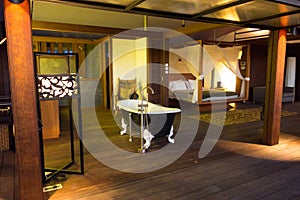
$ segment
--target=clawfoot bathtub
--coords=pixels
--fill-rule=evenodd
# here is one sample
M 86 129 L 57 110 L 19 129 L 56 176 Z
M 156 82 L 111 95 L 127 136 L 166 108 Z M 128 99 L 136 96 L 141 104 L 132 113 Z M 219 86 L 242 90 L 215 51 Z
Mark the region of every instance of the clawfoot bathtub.
M 129 141 L 132 141 L 132 121 L 136 123 L 136 124 L 140 124 L 141 109 L 140 108 L 142 102 L 145 108 L 143 112 L 144 117 L 143 118 L 144 122 L 143 135 L 145 141 L 144 148 L 147 149 L 150 147 L 151 141 L 154 137 L 164 136 L 168 136 L 168 140 L 171 144 L 175 142 L 172 137 L 174 133 L 173 132 L 173 123 L 175 114 L 181 112 L 181 110 L 177 108 L 172 108 L 166 107 L 148 102 L 132 99 L 126 100 L 121 100 L 117 102 L 117 107 L 122 110 L 122 119 L 121 121 L 123 130 L 120 131 L 120 134 L 123 135 L 127 133 L 127 129 L 129 125 Z M 140 122 L 136 122 L 136 117 Z

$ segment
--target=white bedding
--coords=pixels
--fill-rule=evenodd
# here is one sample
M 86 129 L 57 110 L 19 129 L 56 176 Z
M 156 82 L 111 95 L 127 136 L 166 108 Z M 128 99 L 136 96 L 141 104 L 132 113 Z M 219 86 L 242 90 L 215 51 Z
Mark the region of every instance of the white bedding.
M 203 90 L 202 93 L 202 102 L 218 101 L 229 100 L 239 98 L 238 94 L 234 92 L 230 91 L 221 90 L 215 89 L 211 89 L 207 90 Z M 170 98 L 175 98 L 179 100 L 183 100 L 185 101 L 192 102 L 193 95 L 194 91 L 193 89 L 188 89 L 184 90 L 175 90 L 170 93 Z

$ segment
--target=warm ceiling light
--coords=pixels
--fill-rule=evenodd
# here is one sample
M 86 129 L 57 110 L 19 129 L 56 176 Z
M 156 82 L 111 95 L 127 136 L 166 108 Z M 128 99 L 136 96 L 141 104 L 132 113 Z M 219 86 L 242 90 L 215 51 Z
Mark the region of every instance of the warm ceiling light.
M 25 0 L 8 0 L 12 3 L 19 4 L 23 2 Z

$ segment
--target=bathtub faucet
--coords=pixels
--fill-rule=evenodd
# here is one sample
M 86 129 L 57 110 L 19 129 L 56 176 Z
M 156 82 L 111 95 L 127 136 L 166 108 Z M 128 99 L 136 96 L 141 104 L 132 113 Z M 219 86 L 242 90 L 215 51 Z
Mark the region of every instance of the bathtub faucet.
M 143 99 L 144 90 L 150 89 L 152 95 L 153 93 L 154 95 L 154 91 L 151 87 L 147 86 L 143 88 L 141 93 L 142 97 L 142 101 Z M 148 94 L 147 97 L 146 101 L 148 102 Z
M 148 94 L 146 100 L 146 104 L 143 104 L 143 96 L 144 90 L 150 89 L 152 94 L 154 94 L 154 90 L 151 87 L 147 86 L 143 88 L 142 87 L 141 96 L 141 104 L 138 105 L 139 109 L 139 110 L 141 113 L 141 132 L 140 130 L 141 134 L 141 146 L 140 151 L 141 153 L 145 153 L 146 149 L 144 147 L 144 133 L 145 129 L 144 131 L 145 126 L 147 126 L 147 130 L 146 132 L 150 131 L 148 129 L 148 123 L 147 123 L 144 125 L 144 121 L 143 116 L 145 114 L 147 114 L 146 108 L 145 110 L 144 108 L 148 107 Z

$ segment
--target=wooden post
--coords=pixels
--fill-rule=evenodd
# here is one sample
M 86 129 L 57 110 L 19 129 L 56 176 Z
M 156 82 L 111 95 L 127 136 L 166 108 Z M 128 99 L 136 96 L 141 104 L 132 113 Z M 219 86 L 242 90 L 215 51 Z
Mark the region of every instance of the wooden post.
M 40 141 L 38 127 L 36 88 L 34 74 L 32 40 L 31 25 L 29 7 L 29 0 L 26 0 L 19 4 L 14 4 L 7 0 L 4 0 L 4 12 L 6 28 L 7 42 L 8 55 L 10 79 L 12 102 L 13 114 L 15 129 L 15 136 L 17 163 L 19 179 L 19 185 L 20 199 L 43 199 L 42 184 L 41 156 Z
M 267 145 L 274 145 L 279 143 L 280 125 L 281 116 L 282 98 L 283 85 L 284 69 L 286 49 L 286 30 L 284 29 L 279 30 L 271 31 L 269 39 L 268 56 L 267 72 L 266 83 L 265 105 L 264 116 L 263 137 L 262 142 Z
M 202 103 L 202 87 L 204 86 L 203 83 L 204 82 L 203 79 L 204 79 L 203 70 L 203 52 L 204 50 L 203 41 L 202 40 L 198 41 L 198 42 L 200 46 L 199 64 L 199 71 L 198 76 L 196 80 L 198 80 L 198 83 L 195 84 L 198 84 L 198 104 Z M 203 78 L 202 80 L 199 80 L 200 75 L 201 76 L 203 76 L 202 78 Z
M 250 77 L 250 73 L 251 59 L 251 46 L 250 43 L 247 47 L 246 63 L 246 66 L 245 77 Z M 248 79 L 246 82 L 245 80 L 244 93 L 245 91 L 244 96 L 245 99 L 249 99 L 249 87 L 250 83 Z

